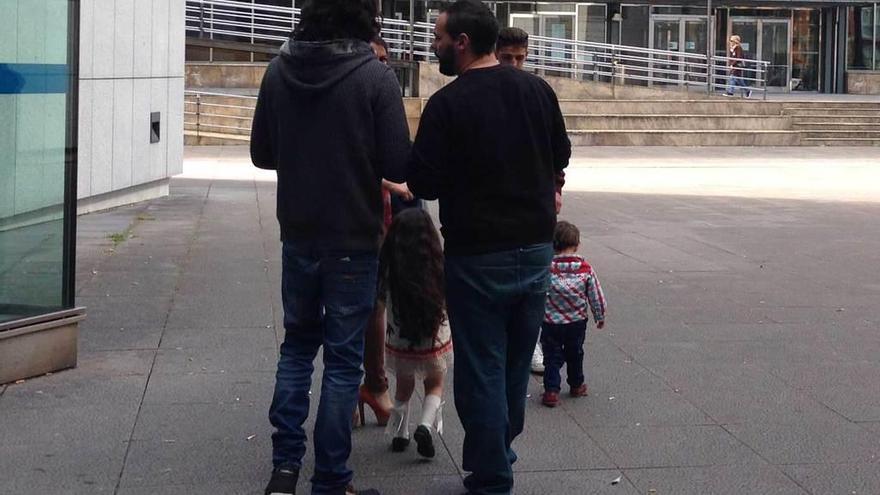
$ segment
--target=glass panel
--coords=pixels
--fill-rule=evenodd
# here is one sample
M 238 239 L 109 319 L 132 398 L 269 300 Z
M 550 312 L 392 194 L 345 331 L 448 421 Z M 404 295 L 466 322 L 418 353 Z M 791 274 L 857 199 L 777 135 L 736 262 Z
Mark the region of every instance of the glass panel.
M 853 7 L 848 9 L 847 46 L 847 69 L 869 69 L 872 67 L 874 55 L 873 50 L 875 44 L 874 39 L 874 6 L 868 7 Z
M 819 73 L 819 40 L 820 12 L 817 8 L 808 10 L 795 10 L 793 14 L 792 37 L 792 90 L 818 91 Z
M 568 40 L 574 40 L 574 30 L 575 16 L 567 15 L 542 15 L 540 17 L 542 36 L 553 38 Z M 564 43 L 549 43 L 543 55 L 558 59 L 573 59 L 574 54 L 571 51 L 572 45 Z M 570 64 L 563 62 L 547 62 L 546 65 L 551 66 L 570 68 Z M 547 75 L 567 76 L 571 73 L 559 71 L 547 71 Z
M 57 310 L 63 307 L 64 275 L 63 271 L 64 245 L 63 209 L 65 194 L 68 69 L 67 0 L 6 0 L 0 3 L 0 114 L 3 118 L 0 122 L 0 323 Z
M 683 47 L 680 44 L 681 24 L 681 20 L 654 20 L 653 48 L 659 50 L 678 51 L 682 51 Z M 652 58 L 661 62 L 652 62 L 652 69 L 651 73 L 652 77 L 659 78 L 665 81 L 681 79 L 676 74 L 680 69 L 678 65 L 679 57 L 675 56 L 665 56 L 659 55 Z M 662 82 L 654 81 L 653 84 L 669 84 L 666 82 Z M 669 61 L 674 63 L 663 63 L 662 61 Z
M 604 5 L 578 5 L 578 40 L 599 43 L 604 43 L 606 34 L 605 26 L 606 8 Z
M 762 28 L 761 58 L 770 63 L 767 75 L 767 86 L 782 87 L 788 87 L 789 83 L 788 78 L 788 64 L 789 60 L 788 41 L 788 22 L 776 22 L 762 21 Z
M 518 16 L 511 16 L 510 22 L 510 26 L 522 29 L 530 35 L 539 35 L 539 25 L 537 17 L 533 16 Z
M 622 16 L 622 23 L 621 44 L 624 45 L 648 48 L 649 24 L 649 7 L 645 6 L 630 6 L 624 5 L 621 10 Z

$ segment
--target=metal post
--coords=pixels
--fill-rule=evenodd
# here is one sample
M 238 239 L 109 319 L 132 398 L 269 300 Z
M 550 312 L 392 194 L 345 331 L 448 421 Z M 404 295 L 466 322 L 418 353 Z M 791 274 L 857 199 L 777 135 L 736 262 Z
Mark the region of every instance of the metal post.
M 410 53 L 409 59 L 411 62 L 414 61 L 414 25 L 415 21 L 414 18 L 415 10 L 414 8 L 415 0 L 410 0 L 409 24 L 410 34 Z
M 196 134 L 197 138 L 200 137 L 200 103 L 201 95 L 197 93 L 196 96 Z
M 711 95 L 714 89 L 714 18 L 712 11 L 712 0 L 707 0 L 707 51 L 706 55 L 707 59 L 707 93 Z

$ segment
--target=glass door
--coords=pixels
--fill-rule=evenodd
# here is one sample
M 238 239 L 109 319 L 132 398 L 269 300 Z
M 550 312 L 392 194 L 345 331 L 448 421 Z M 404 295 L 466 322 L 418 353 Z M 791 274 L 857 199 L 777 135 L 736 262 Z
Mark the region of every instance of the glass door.
M 733 17 L 730 22 L 728 33 L 728 38 L 733 35 L 740 35 L 743 52 L 743 58 L 769 62 L 766 78 L 767 88 L 780 88 L 787 91 L 789 87 L 791 63 L 790 58 L 790 19 L 768 19 Z M 743 75 L 747 84 L 754 85 L 758 84 L 754 79 L 758 76 L 754 70 L 746 70 Z M 756 64 L 745 63 L 747 69 L 756 69 Z
M 697 16 L 668 16 L 656 15 L 652 17 L 651 30 L 651 48 L 657 50 L 671 51 L 684 53 L 705 54 L 707 41 L 707 23 L 705 18 Z M 651 84 L 681 84 L 686 81 L 693 82 L 705 82 L 705 77 L 698 74 L 705 74 L 705 69 L 694 65 L 702 65 L 696 59 L 693 64 L 687 64 L 688 58 L 671 55 L 657 55 L 651 58 L 662 62 L 653 62 L 651 73 L 653 77 L 664 79 L 665 82 L 655 81 Z

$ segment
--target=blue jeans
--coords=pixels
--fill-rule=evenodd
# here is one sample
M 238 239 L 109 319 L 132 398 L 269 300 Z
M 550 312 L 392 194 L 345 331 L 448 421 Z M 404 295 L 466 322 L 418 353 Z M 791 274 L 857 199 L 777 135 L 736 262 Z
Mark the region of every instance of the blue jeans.
M 561 385 L 560 371 L 563 364 L 566 364 L 567 382 L 571 388 L 576 388 L 584 383 L 583 361 L 584 357 L 583 345 L 585 340 L 587 321 L 582 320 L 566 324 L 554 324 L 545 322 L 542 326 L 541 339 L 541 344 L 544 355 L 544 385 L 545 391 L 559 392 Z
M 749 89 L 743 78 L 740 76 L 729 75 L 728 79 L 728 83 L 727 94 L 731 95 L 735 94 L 736 87 L 741 87 L 742 94 L 747 94 Z
M 447 256 L 445 266 L 447 305 L 455 353 L 454 378 L 455 405 L 465 431 L 463 451 L 463 469 L 472 473 L 463 481 L 470 494 L 509 494 L 513 485 L 512 464 L 517 460 L 510 443 L 523 431 L 526 398 L 531 359 L 539 333 L 549 281 L 549 268 L 553 254 L 551 244 L 539 244 L 512 250 L 472 256 Z
M 342 494 L 354 475 L 346 464 L 351 451 L 351 419 L 356 405 L 358 389 L 362 376 L 364 333 L 375 302 L 378 263 L 376 253 L 313 251 L 285 241 L 282 252 L 282 298 L 284 309 L 285 340 L 281 346 L 274 395 L 269 414 L 270 423 L 277 429 L 273 435 L 273 466 L 300 469 L 305 451 L 306 436 L 303 426 L 309 412 L 309 393 L 314 360 L 322 344 L 324 369 L 320 401 L 314 432 L 315 465 L 312 494 Z

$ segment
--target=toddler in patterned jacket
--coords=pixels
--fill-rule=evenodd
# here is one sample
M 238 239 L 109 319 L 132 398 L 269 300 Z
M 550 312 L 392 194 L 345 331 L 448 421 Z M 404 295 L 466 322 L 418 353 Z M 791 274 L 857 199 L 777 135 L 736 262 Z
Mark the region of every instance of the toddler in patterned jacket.
M 558 221 L 553 238 L 554 256 L 551 267 L 551 286 L 545 306 L 545 315 L 540 339 L 544 354 L 544 393 L 541 400 L 545 406 L 554 407 L 558 405 L 561 385 L 560 370 L 565 363 L 571 397 L 587 396 L 587 387 L 584 381 L 583 363 L 584 355 L 583 347 L 588 319 L 587 306 L 591 311 L 599 329 L 604 328 L 605 314 L 605 299 L 597 276 L 587 261 L 577 254 L 580 242 L 580 232 L 576 226 L 566 221 Z

